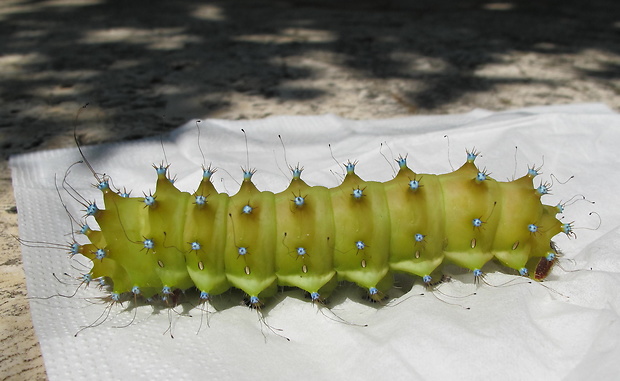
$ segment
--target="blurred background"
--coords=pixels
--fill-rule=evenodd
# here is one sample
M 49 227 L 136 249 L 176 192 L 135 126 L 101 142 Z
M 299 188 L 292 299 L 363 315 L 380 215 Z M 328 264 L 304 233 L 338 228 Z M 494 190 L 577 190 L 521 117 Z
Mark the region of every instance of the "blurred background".
M 503 1 L 481 0 L 282 0 L 176 1 L 153 0 L 2 0 L 0 4 L 0 268 L 0 340 L 4 349 L 0 355 L 0 379 L 45 379 L 45 372 L 31 324 L 19 248 L 12 235 L 17 235 L 17 217 L 7 159 L 13 154 L 73 145 L 73 129 L 78 111 L 86 102 L 90 105 L 80 113 L 78 135 L 83 144 L 142 138 L 168 131 L 193 118 L 251 119 L 286 114 L 306 115 L 332 113 L 355 119 L 384 118 L 424 114 L 464 113 L 475 108 L 502 110 L 537 105 L 600 102 L 620 111 L 620 2 L 613 0 L 525 0 Z

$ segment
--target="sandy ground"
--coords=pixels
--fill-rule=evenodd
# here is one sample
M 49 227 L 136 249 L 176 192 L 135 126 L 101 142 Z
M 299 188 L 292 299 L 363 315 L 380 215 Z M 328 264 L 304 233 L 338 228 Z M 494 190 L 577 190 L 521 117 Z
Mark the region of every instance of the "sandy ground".
M 453 0 L 388 1 L 316 0 L 145 1 L 100 0 L 3 0 L 0 5 L 0 326 L 0 379 L 46 379 L 45 370 L 30 318 L 19 245 L 15 239 L 18 218 L 7 163 L 9 155 L 73 145 L 72 131 L 77 110 L 87 102 L 90 106 L 80 115 L 79 136 L 85 144 L 140 138 L 169 131 L 192 117 L 259 118 L 279 114 L 334 114 L 359 119 L 466 112 L 476 107 L 497 110 L 527 106 L 600 101 L 620 111 L 620 3 L 615 0 L 513 1 Z

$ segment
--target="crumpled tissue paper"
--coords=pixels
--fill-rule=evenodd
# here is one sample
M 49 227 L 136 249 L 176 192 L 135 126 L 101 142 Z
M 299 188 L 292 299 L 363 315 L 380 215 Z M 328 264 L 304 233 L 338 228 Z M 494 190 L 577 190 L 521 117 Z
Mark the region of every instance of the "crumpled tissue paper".
M 452 268 L 452 280 L 429 292 L 410 277 L 399 278 L 401 287 L 389 292 L 397 298 L 378 306 L 362 300 L 363 290 L 347 284 L 334 295 L 328 308 L 313 305 L 299 292 L 287 291 L 270 301 L 261 314 L 240 304 L 240 294 L 225 294 L 207 311 L 187 304 L 171 310 L 158 310 L 148 306 L 126 310 L 129 304 L 110 306 L 98 300 L 104 294 L 92 285 L 86 288 L 76 279 L 90 268 L 87 259 L 69 259 L 66 251 L 50 247 L 72 241 L 70 220 L 56 191 L 71 164 L 81 159 L 75 148 L 20 155 L 10 159 L 22 238 L 51 248 L 22 246 L 33 320 L 50 380 L 119 379 L 315 380 L 442 379 L 485 380 L 501 378 L 507 380 L 538 379 L 552 380 L 613 379 L 620 370 L 620 153 L 620 116 L 600 103 L 532 108 L 501 112 L 475 110 L 467 114 L 356 121 L 333 116 L 282 116 L 250 121 L 202 120 L 199 137 L 195 120 L 160 138 L 82 148 L 95 171 L 110 175 L 115 187 L 131 190 L 134 196 L 154 190 L 156 176 L 151 164 L 168 163 L 180 190 L 193 191 L 201 179 L 201 166 L 212 164 L 220 169 L 214 181 L 219 191 L 236 192 L 243 165 L 259 169 L 254 179 L 259 189 L 280 192 L 291 179 L 286 165 L 303 165 L 303 178 L 311 185 L 337 186 L 343 174 L 342 162 L 358 160 L 357 172 L 363 179 L 385 181 L 394 175 L 396 156 L 407 153 L 409 166 L 418 173 L 445 173 L 465 162 L 465 149 L 474 147 L 483 153 L 475 162 L 501 181 L 523 176 L 530 165 L 543 166 L 537 181 L 552 183 L 552 194 L 542 197 L 545 204 L 567 203 L 564 221 L 575 223 L 576 240 L 559 234 L 555 241 L 565 256 L 542 285 L 490 267 L 486 284 L 474 285 L 472 274 Z M 88 200 L 100 200 L 99 192 L 91 186 L 96 180 L 84 165 L 74 165 L 66 176 L 67 183 Z M 62 199 L 73 216 L 83 215 L 82 208 L 61 188 Z M 247 146 L 241 128 L 247 132 Z

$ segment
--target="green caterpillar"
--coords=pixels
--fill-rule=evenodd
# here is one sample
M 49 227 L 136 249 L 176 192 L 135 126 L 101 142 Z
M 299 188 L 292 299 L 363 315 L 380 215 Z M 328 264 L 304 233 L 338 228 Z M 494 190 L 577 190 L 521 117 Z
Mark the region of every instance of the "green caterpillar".
M 248 305 L 257 308 L 281 286 L 292 286 L 306 291 L 314 302 L 322 302 L 343 279 L 365 288 L 371 300 L 380 301 L 392 286 L 394 273 L 401 272 L 421 277 L 426 286 L 434 283 L 432 275 L 445 260 L 472 271 L 476 280 L 483 276 L 482 267 L 493 258 L 524 276 L 540 280 L 546 277 L 557 260 L 558 252 L 551 239 L 559 233 L 573 234 L 573 226 L 554 217 L 563 210 L 563 205 L 543 205 L 540 198 L 550 190 L 548 183 L 535 187 L 532 181 L 539 171 L 532 166 L 524 177 L 508 182 L 498 182 L 474 165 L 477 153 L 468 151 L 466 162 L 457 170 L 441 175 L 417 174 L 407 167 L 406 156 L 398 159 L 399 170 L 394 178 L 383 183 L 363 180 L 355 173 L 355 163 L 347 162 L 345 178 L 338 187 L 309 186 L 301 179 L 302 167 L 291 168 L 292 180 L 287 188 L 279 193 L 258 190 L 252 182 L 253 170 L 244 169 L 242 185 L 236 194 L 218 193 L 210 181 L 215 169 L 204 168 L 201 184 L 193 194 L 175 188 L 166 165 L 155 166 L 157 181 L 155 193 L 137 197 L 112 189 L 109 178 L 96 175 L 106 208 L 101 210 L 94 202 L 85 204 L 87 217 L 93 216 L 99 227 L 97 231 L 84 224 L 80 230 L 91 242 L 87 244 L 72 243 L 71 255 L 81 254 L 93 260 L 93 268 L 82 278 L 86 284 L 96 279 L 110 288 L 113 302 L 139 297 L 147 301 L 173 299 L 178 291 L 197 288 L 203 302 L 234 287 L 248 294 Z

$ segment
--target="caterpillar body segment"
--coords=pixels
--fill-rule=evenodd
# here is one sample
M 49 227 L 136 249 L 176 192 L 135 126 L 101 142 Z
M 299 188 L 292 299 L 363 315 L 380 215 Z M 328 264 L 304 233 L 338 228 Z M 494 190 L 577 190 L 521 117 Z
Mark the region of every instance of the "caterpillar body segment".
M 445 242 L 443 235 L 443 222 L 445 214 L 443 195 L 437 175 L 426 174 L 422 176 L 417 175 L 403 163 L 395 178 L 384 184 L 391 217 L 390 266 L 393 270 L 407 273 L 423 277 L 428 276 L 443 263 Z M 417 186 L 410 186 L 413 180 Z
M 225 272 L 228 279 L 234 287 L 241 289 L 251 297 L 266 296 L 272 296 L 277 290 L 277 279 L 275 271 L 276 231 L 275 197 L 273 193 L 268 191 L 260 191 L 255 187 L 250 178 L 245 178 L 237 194 L 231 196 L 229 203 L 229 217 L 224 254 Z
M 227 194 L 217 192 L 210 180 L 212 172 L 206 169 L 199 187 L 186 204 L 187 216 L 184 228 L 184 242 L 189 243 L 189 251 L 186 255 L 186 264 L 188 272 L 194 283 L 195 287 L 204 292 L 204 298 L 222 293 L 229 289 L 231 285 L 226 273 L 225 258 L 223 254 L 228 242 L 227 236 L 228 226 L 228 212 L 229 198 Z
M 353 282 L 368 290 L 378 287 L 379 282 L 386 278 L 390 270 L 389 266 L 390 218 L 386 196 L 382 183 L 363 180 L 353 172 L 354 165 L 349 163 L 350 167 L 343 182 L 337 187 L 330 190 L 335 224 L 335 238 L 333 255 L 334 268 L 340 279 Z M 390 283 L 386 288 L 392 287 Z
M 331 293 L 337 284 L 333 260 L 333 251 L 335 224 L 330 192 L 328 188 L 320 186 L 311 187 L 298 177 L 294 177 L 286 191 L 276 194 L 277 234 L 279 244 L 276 250 L 276 275 L 280 285 L 297 287 L 305 290 L 312 295 L 326 297 Z
M 534 187 L 532 172 L 513 181 L 499 182 L 474 164 L 475 153 L 468 153 L 468 160 L 458 169 L 445 175 L 417 174 L 407 167 L 405 157 L 397 159 L 400 169 L 394 178 L 383 183 L 363 180 L 355 172 L 355 163 L 346 163 L 346 177 L 338 187 L 309 186 L 301 178 L 302 168 L 292 168 L 293 178 L 287 188 L 279 193 L 258 190 L 252 182 L 253 170 L 246 170 L 239 191 L 231 196 L 216 191 L 211 181 L 212 168 L 205 169 L 198 189 L 192 194 L 178 190 L 167 175 L 167 167 L 157 166 L 156 192 L 138 198 L 112 191 L 109 186 L 97 186 L 103 193 L 105 208 L 86 212 L 97 220 L 100 230 L 83 229 L 90 242 L 73 250 L 91 259 L 94 265 L 88 277 L 104 279 L 111 286 L 112 300 L 119 300 L 122 295 L 139 295 L 147 299 L 158 296 L 165 300 L 179 290 L 196 287 L 204 300 L 235 287 L 248 294 L 250 306 L 259 307 L 264 299 L 274 295 L 279 285 L 297 287 L 309 293 L 313 302 L 327 298 L 341 280 L 355 283 L 366 290 L 372 300 L 380 300 L 392 285 L 394 272 L 401 272 L 419 276 L 428 285 L 432 284 L 432 275 L 445 260 L 472 271 L 476 278 L 482 275 L 482 267 L 494 258 L 522 275 L 541 280 L 546 277 L 557 259 L 557 251 L 551 240 L 558 233 L 567 231 L 555 216 L 560 211 L 557 207 L 541 204 L 541 197 L 548 192 Z
M 481 269 L 484 264 L 493 258 L 493 238 L 499 221 L 498 216 L 493 213 L 493 209 L 501 194 L 500 183 L 493 181 L 487 176 L 481 176 L 479 171 L 473 163 L 468 161 L 456 171 L 439 177 L 440 187 L 443 191 L 444 211 L 445 215 L 450 217 L 445 219 L 443 236 L 445 240 L 444 252 L 447 260 L 470 270 Z

